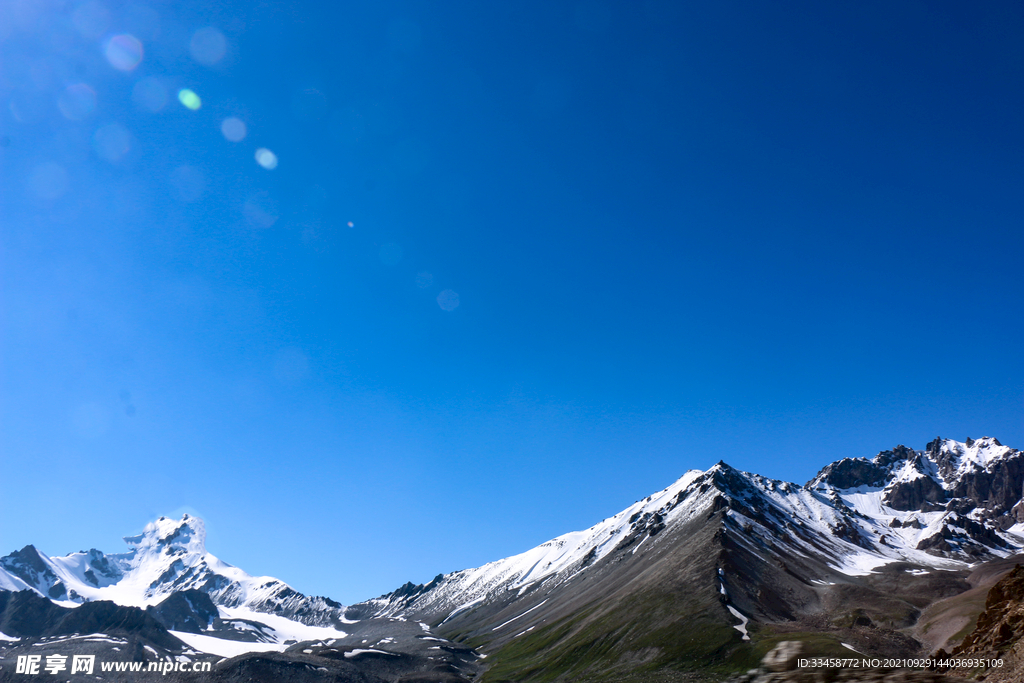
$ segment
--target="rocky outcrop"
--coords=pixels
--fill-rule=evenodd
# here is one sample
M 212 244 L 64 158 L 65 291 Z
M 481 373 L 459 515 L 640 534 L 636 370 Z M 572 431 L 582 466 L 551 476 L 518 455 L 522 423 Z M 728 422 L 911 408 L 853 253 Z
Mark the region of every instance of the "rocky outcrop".
M 838 489 L 845 489 L 863 486 L 876 487 L 884 485 L 888 473 L 888 469 L 864 458 L 845 458 L 823 468 L 814 479 L 814 483 L 823 481 Z
M 997 657 L 1005 652 L 1024 637 L 1024 566 L 1016 565 L 1013 570 L 993 586 L 986 599 L 985 609 L 979 617 L 975 630 L 953 651 L 953 656 L 978 655 L 988 657 Z
M 206 593 L 194 589 L 172 594 L 156 606 L 148 606 L 145 611 L 169 630 L 196 633 L 203 633 L 218 617 L 218 609 Z
M 36 588 L 46 587 L 51 590 L 59 584 L 60 588 L 56 590 L 57 595 L 50 596 L 58 600 L 64 592 L 63 587 L 54 573 L 46 564 L 39 552 L 33 545 L 27 545 L 20 550 L 0 558 L 0 566 L 8 572 L 20 578 L 31 587 Z
M 884 502 L 894 509 L 903 511 L 920 510 L 925 510 L 929 509 L 928 503 L 937 504 L 944 504 L 947 498 L 947 493 L 939 483 L 927 476 L 922 476 L 915 479 L 894 484 L 886 493 Z
M 984 611 L 979 615 L 975 629 L 949 655 L 943 650 L 937 651 L 933 656 L 939 659 L 950 657 L 965 663 L 975 659 L 992 664 L 986 668 L 955 669 L 950 672 L 978 680 L 984 680 L 988 683 L 1018 683 L 1024 679 L 1024 565 L 1018 564 L 992 587 L 987 594 Z

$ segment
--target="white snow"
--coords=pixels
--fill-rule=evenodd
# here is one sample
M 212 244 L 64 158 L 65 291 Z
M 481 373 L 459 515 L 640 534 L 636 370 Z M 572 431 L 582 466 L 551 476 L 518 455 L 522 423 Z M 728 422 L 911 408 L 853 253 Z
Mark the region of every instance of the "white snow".
M 537 609 L 547 602 L 546 598 L 545 600 L 533 607 L 527 610 L 521 614 L 507 621 L 492 629 L 492 631 L 496 631 L 501 628 L 515 621 L 529 613 Z
M 743 615 L 735 608 L 731 605 L 726 605 L 727 608 L 732 615 L 741 620 L 741 624 L 732 626 L 742 634 L 742 640 L 749 641 L 750 638 L 747 632 L 747 624 L 750 620 Z
M 109 555 L 93 550 L 52 558 L 39 553 L 39 560 L 66 588 L 73 599 L 50 601 L 74 609 L 85 601 L 109 600 L 119 605 L 145 607 L 157 604 L 175 592 L 216 585 L 216 589 L 207 591 L 225 621 L 235 620 L 230 627 L 255 634 L 256 643 L 223 640 L 209 635 L 186 634 L 180 638 L 188 642 L 204 643 L 200 650 L 229 657 L 244 651 L 281 650 L 288 643 L 310 640 L 346 637 L 346 633 L 335 628 L 310 626 L 279 615 L 301 607 L 319 608 L 346 623 L 356 623 L 343 617 L 344 608 L 336 609 L 317 598 L 306 598 L 272 576 L 252 576 L 205 551 L 205 524 L 200 519 L 186 515 L 179 520 L 162 518 L 146 526 L 142 533 L 125 538 L 129 552 Z M 53 577 L 33 587 L 4 569 L 0 569 L 0 589 L 19 591 L 29 587 L 46 598 Z M 267 626 L 263 628 L 237 620 L 246 620 Z
M 0 567 L 0 590 L 5 590 L 15 592 L 27 589 L 39 590 L 34 587 L 28 585 L 24 580 L 8 572 L 2 567 Z
M 913 457 L 899 463 L 894 471 L 894 479 L 884 488 L 866 486 L 839 490 L 820 480 L 811 490 L 803 488 L 783 490 L 781 484 L 757 475 L 743 473 L 769 502 L 777 522 L 788 522 L 813 533 L 817 544 L 811 546 L 798 534 L 792 534 L 787 550 L 820 556 L 824 545 L 826 558 L 836 570 L 851 576 L 868 574 L 891 562 L 905 561 L 937 569 L 953 569 L 968 566 L 968 560 L 938 557 L 916 548 L 920 542 L 942 531 L 943 526 L 957 519 L 956 514 L 942 510 L 930 512 L 896 510 L 884 504 L 885 493 L 894 483 L 932 476 L 942 486 L 951 485 L 941 479 L 938 465 L 927 452 L 915 451 Z M 940 448 L 945 452 L 964 453 L 959 462 L 959 472 L 980 462 L 987 467 L 1013 450 L 993 445 L 990 440 L 979 439 L 970 448 L 948 439 Z M 870 545 L 867 549 L 837 536 L 834 529 L 843 524 L 853 526 Z M 1024 524 L 1020 528 L 998 533 L 1018 549 L 1024 544 Z M 849 515 L 829 499 L 837 495 L 842 503 L 864 516 Z M 773 532 L 744 517 L 743 521 L 769 537 Z M 1001 556 L 1016 552 L 999 548 L 990 548 L 992 555 Z M 753 553 L 757 546 L 744 536 L 743 540 Z M 899 520 L 900 526 L 891 527 L 892 520 Z M 921 528 L 910 526 L 914 519 Z M 730 510 L 730 516 L 743 517 Z
M 957 462 L 957 477 L 973 469 L 982 469 L 987 470 L 996 462 L 1005 458 L 1013 449 L 1005 446 L 996 445 L 995 440 L 989 437 L 982 437 L 969 445 L 951 440 L 945 440 L 940 447 L 940 453 L 948 453 L 954 456 Z
M 395 656 L 398 656 L 394 653 L 388 652 L 370 648 L 365 649 L 354 649 L 351 651 L 343 653 L 345 658 L 349 658 L 354 657 L 360 654 L 367 653 L 372 653 L 385 654 Z
M 261 643 L 227 640 L 205 635 L 174 631 L 169 632 L 196 650 L 222 657 L 229 658 L 251 652 L 266 652 L 271 651 L 282 652 L 290 645 L 282 643 Z
M 205 550 L 205 525 L 201 519 L 186 515 L 179 520 L 162 518 L 147 525 L 142 533 L 124 538 L 130 549 L 126 553 L 106 555 L 94 550 L 52 558 L 40 554 L 40 559 L 67 588 L 80 596 L 73 601 L 53 601 L 64 606 L 73 607 L 84 601 L 109 600 L 119 605 L 145 607 L 159 603 L 172 593 L 216 583 L 224 586 L 208 593 L 215 604 L 232 608 L 248 608 L 248 618 L 264 622 L 267 611 L 280 611 L 305 599 L 286 584 L 272 577 L 253 576 L 221 560 Z M 48 598 L 43 586 L 29 586 L 12 574 L 0 568 L 0 589 L 21 590 L 28 587 Z M 104 565 L 112 574 L 105 574 L 101 569 Z M 341 616 L 344 623 L 356 623 Z
M 311 626 L 294 621 L 278 615 L 268 614 L 241 607 L 231 608 L 219 606 L 218 610 L 222 619 L 241 619 L 255 621 L 265 624 L 278 642 L 295 642 L 343 638 L 347 636 L 346 632 L 328 627 Z
M 124 639 L 117 639 L 101 633 L 95 633 L 84 635 L 76 634 L 64 636 L 55 636 L 41 639 L 46 644 L 50 644 L 67 642 L 75 640 L 81 640 L 85 642 L 103 642 L 122 645 L 128 642 Z M 39 645 L 44 643 L 38 643 L 34 645 Z

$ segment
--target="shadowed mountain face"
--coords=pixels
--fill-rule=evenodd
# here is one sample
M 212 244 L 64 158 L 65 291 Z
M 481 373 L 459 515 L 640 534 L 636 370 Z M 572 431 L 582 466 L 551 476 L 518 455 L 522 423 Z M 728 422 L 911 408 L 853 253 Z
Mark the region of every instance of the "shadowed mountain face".
M 426 584 L 409 583 L 384 596 L 345 608 L 326 598 L 308 598 L 272 577 L 253 577 L 205 552 L 201 519 L 159 520 L 129 542 L 129 553 L 109 556 L 96 550 L 51 559 L 30 546 L 0 559 L 0 588 L 21 593 L 5 593 L 0 630 L 14 640 L 0 642 L 1 660 L 18 653 L 73 646 L 98 653 L 115 641 L 166 655 L 219 662 L 209 676 L 225 680 L 441 681 L 666 680 L 718 680 L 754 666 L 781 641 L 800 641 L 807 655 L 910 657 L 958 643 L 984 608 L 984 594 L 1014 564 L 1008 560 L 1024 548 L 1023 454 L 988 438 L 963 442 L 935 439 L 922 452 L 899 446 L 870 458 L 846 459 L 828 465 L 804 486 L 734 470 L 722 461 L 706 471 L 688 471 L 675 483 L 586 530 L 569 533 L 513 557 L 434 578 Z M 112 638 L 82 640 L 89 629 Z
M 62 607 L 29 591 L 15 593 L 0 591 L 0 632 L 17 637 L 47 637 L 83 633 L 112 633 L 137 637 L 145 643 L 167 651 L 180 651 L 181 642 L 171 636 L 160 623 L 138 608 L 119 606 L 107 601 L 94 602 L 77 609 Z

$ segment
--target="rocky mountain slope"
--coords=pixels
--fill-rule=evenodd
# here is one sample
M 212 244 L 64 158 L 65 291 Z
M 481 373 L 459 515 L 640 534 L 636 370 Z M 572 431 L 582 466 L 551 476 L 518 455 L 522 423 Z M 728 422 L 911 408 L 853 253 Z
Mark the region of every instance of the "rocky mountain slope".
M 969 566 L 1017 554 L 1024 546 L 1024 527 L 1018 519 L 1024 487 L 1024 455 L 989 438 L 961 442 L 936 438 L 920 452 L 901 446 L 871 458 L 845 459 L 829 465 L 804 486 L 742 472 L 720 462 L 706 472 L 690 471 L 669 487 L 586 530 L 561 536 L 519 555 L 476 568 L 440 576 L 423 585 L 408 584 L 387 595 L 349 608 L 349 617 L 385 616 L 420 619 L 436 626 L 439 632 L 494 653 L 487 680 L 523 680 L 624 675 L 628 672 L 683 668 L 734 667 L 757 661 L 764 649 L 794 630 L 814 633 L 820 649 L 906 656 L 926 649 L 910 631 L 928 604 L 969 590 Z
M 1024 680 L 1024 558 L 1021 564 L 1015 565 L 1012 570 L 1006 571 L 987 593 L 983 609 L 977 616 L 973 630 L 953 649 L 950 658 L 969 664 L 953 670 L 965 676 L 1000 683 L 1009 683 Z M 940 656 L 945 656 L 946 652 L 940 651 Z
M 53 558 L 29 546 L 0 559 L 0 654 L 0 682 L 14 654 L 71 645 L 86 651 L 131 647 L 150 656 L 219 660 L 213 677 L 228 680 L 328 680 L 393 681 L 718 680 L 757 665 L 778 643 L 798 641 L 809 655 L 909 657 L 960 641 L 982 608 L 984 592 L 1007 571 L 1024 547 L 1024 454 L 989 438 L 960 442 L 937 438 L 920 451 L 898 446 L 870 458 L 845 459 L 829 464 L 804 486 L 739 471 L 721 461 L 706 471 L 690 470 L 673 484 L 584 531 L 568 533 L 518 555 L 442 576 L 346 608 L 326 598 L 304 596 L 277 579 L 251 576 L 206 552 L 201 519 L 159 520 L 128 541 L 129 552 L 109 556 L 96 550 Z M 69 614 L 85 614 L 99 609 L 93 641 Z M 956 632 L 936 625 L 955 612 Z

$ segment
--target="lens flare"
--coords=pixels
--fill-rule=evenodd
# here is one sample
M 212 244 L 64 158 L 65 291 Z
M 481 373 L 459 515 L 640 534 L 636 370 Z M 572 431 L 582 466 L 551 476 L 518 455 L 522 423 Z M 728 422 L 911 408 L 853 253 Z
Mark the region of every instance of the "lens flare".
M 223 120 L 221 126 L 221 131 L 223 135 L 228 141 L 235 142 L 240 142 L 246 137 L 247 129 L 245 123 L 236 117 L 230 117 Z
M 278 158 L 273 152 L 265 148 L 258 148 L 255 154 L 255 158 L 258 164 L 265 169 L 272 170 L 278 166 Z
M 247 221 L 252 227 L 266 229 L 272 227 L 279 217 L 277 202 L 266 193 L 261 191 L 249 197 L 242 207 L 242 212 Z
M 110 24 L 110 12 L 100 2 L 93 0 L 78 7 L 72 15 L 72 20 L 75 27 L 83 37 L 89 40 L 99 39 L 107 30 Z
M 58 99 L 58 107 L 65 118 L 74 121 L 80 121 L 91 115 L 95 109 L 97 101 L 95 91 L 89 86 L 83 83 L 67 86 Z
M 93 147 L 99 156 L 110 163 L 115 164 L 122 160 L 131 148 L 131 133 L 117 122 L 98 128 L 93 137 Z
M 163 109 L 166 105 L 169 97 L 167 88 L 157 79 L 153 77 L 147 77 L 137 82 L 133 89 L 132 98 L 136 105 L 142 108 L 155 113 Z
M 459 295 L 451 289 L 445 289 L 437 297 L 437 302 L 441 309 L 448 312 L 454 311 L 459 305 Z
M 182 105 L 189 109 L 194 111 L 199 109 L 201 106 L 201 100 L 195 92 L 189 89 L 181 89 L 178 94 L 178 98 Z
M 223 34 L 217 29 L 213 27 L 206 27 L 196 31 L 190 42 L 190 53 L 195 61 L 206 66 L 213 66 L 223 58 L 227 49 L 227 43 Z
M 123 34 L 114 36 L 107 41 L 104 51 L 107 61 L 115 68 L 122 71 L 129 72 L 135 69 L 141 61 L 144 53 L 142 43 L 131 34 Z

